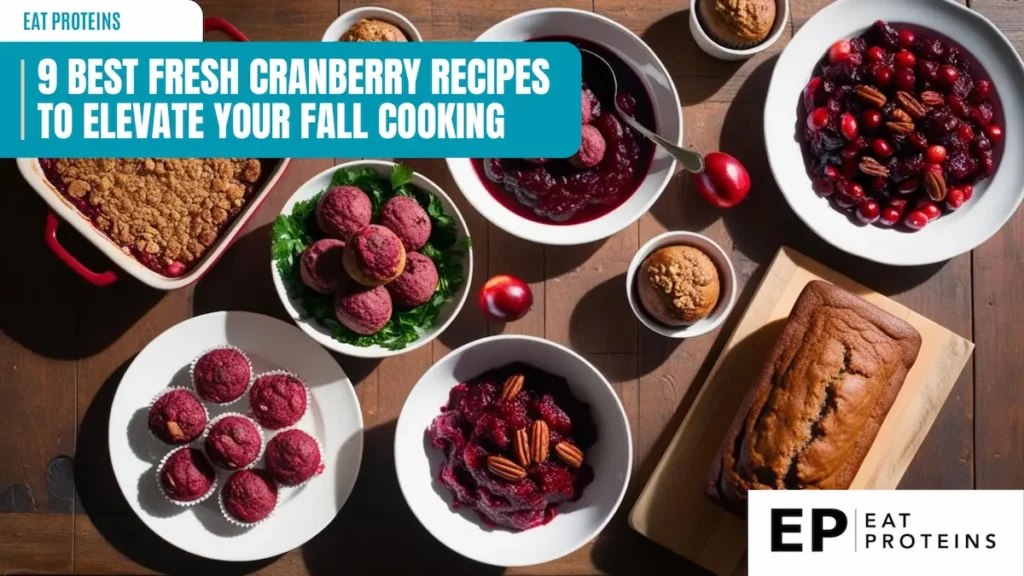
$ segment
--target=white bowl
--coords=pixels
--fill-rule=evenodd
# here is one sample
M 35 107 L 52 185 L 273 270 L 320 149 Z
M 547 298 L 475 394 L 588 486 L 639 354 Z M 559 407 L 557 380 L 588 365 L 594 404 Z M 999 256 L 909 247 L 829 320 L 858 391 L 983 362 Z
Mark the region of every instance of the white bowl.
M 624 496 L 631 470 L 632 450 L 630 431 L 626 415 L 617 395 L 608 382 L 594 366 L 568 348 L 540 338 L 514 335 L 501 335 L 478 340 L 452 351 L 424 374 L 408 396 L 398 420 L 395 439 L 395 463 L 401 490 L 415 516 L 434 537 L 453 550 L 473 560 L 497 566 L 526 566 L 552 561 L 576 551 L 597 535 L 614 515 Z M 577 502 L 561 504 L 556 517 L 546 525 L 516 533 L 503 529 L 486 527 L 473 511 L 466 509 L 452 510 L 450 492 L 436 482 L 444 457 L 443 451 L 431 447 L 427 430 L 447 401 L 451 387 L 489 370 L 516 361 L 521 361 L 566 378 L 575 397 L 588 404 L 598 431 L 598 441 L 585 455 L 596 476 Z
M 376 7 L 361 7 L 347 11 L 334 20 L 324 33 L 322 42 L 337 42 L 354 24 L 363 19 L 371 19 L 384 21 L 394 25 L 403 31 L 410 41 L 422 42 L 423 38 L 413 23 L 404 16 L 392 10 Z
M 547 8 L 524 12 L 498 23 L 478 37 L 476 41 L 522 41 L 543 36 L 571 36 L 598 43 L 614 52 L 636 72 L 643 82 L 652 101 L 658 133 L 671 142 L 681 144 L 683 136 L 683 118 L 677 91 L 666 68 L 647 44 L 625 27 L 606 17 L 587 11 L 563 8 Z M 591 221 L 578 224 L 562 225 L 536 222 L 513 213 L 499 203 L 485 187 L 469 159 L 450 159 L 446 161 L 456 183 L 469 202 L 490 222 L 509 233 L 524 239 L 547 245 L 572 245 L 588 243 L 608 237 L 634 222 L 654 204 L 673 176 L 676 161 L 660 149 L 656 149 L 648 175 L 631 197 L 612 212 Z
M 776 63 L 766 101 L 764 127 L 767 152 L 773 174 L 784 196 L 798 216 L 823 239 L 842 250 L 869 260 L 897 266 L 923 265 L 947 260 L 977 247 L 997 232 L 1011 216 L 1024 198 L 1024 165 L 1018 159 L 1024 157 L 1024 141 L 1016 128 L 1024 118 L 1024 64 L 1014 48 L 999 30 L 979 13 L 947 0 L 839 0 L 820 11 L 800 29 Z M 973 198 L 953 214 L 944 216 L 913 233 L 873 226 L 857 226 L 813 191 L 797 135 L 798 109 L 802 91 L 818 61 L 836 40 L 856 36 L 879 18 L 896 23 L 909 23 L 936 31 L 947 38 L 953 38 L 979 62 L 993 82 L 998 101 L 996 110 L 1007 135 L 1001 151 L 996 147 L 997 170 L 993 177 L 976 185 Z
M 626 282 L 627 299 L 635 315 L 649 329 L 664 336 L 672 338 L 688 338 L 703 335 L 715 329 L 722 324 L 734 308 L 737 296 L 735 272 L 729 257 L 719 245 L 708 237 L 693 232 L 678 231 L 664 233 L 653 238 L 640 248 L 632 260 L 627 271 Z M 647 312 L 639 300 L 636 275 L 641 265 L 652 252 L 664 247 L 681 245 L 695 247 L 709 256 L 714 263 L 719 273 L 720 293 L 718 302 L 710 315 L 692 324 L 684 326 L 670 326 L 658 321 Z
M 275 262 L 270 262 L 274 285 L 287 312 L 302 331 L 326 348 L 348 356 L 366 358 L 382 358 L 399 355 L 427 344 L 443 332 L 455 318 L 465 302 L 469 291 L 473 272 L 472 247 L 468 247 L 463 263 L 466 281 L 441 312 L 439 324 L 401 350 L 392 350 L 379 346 L 361 347 L 342 343 L 334 339 L 329 330 L 310 319 L 302 319 L 303 313 L 301 301 L 290 297 Z M 369 160 L 359 160 L 340 164 L 324 171 L 304 183 L 285 204 L 280 213 L 289 215 L 297 202 L 309 199 L 330 187 L 331 178 L 335 171 L 342 168 L 370 167 L 387 179 L 395 163 L 389 161 Z M 460 212 L 448 196 L 435 183 L 416 171 L 411 182 L 414 186 L 432 193 L 439 198 L 446 213 L 454 218 L 459 239 L 469 236 L 468 228 Z
M 691 3 L 689 21 L 691 33 L 698 47 L 708 55 L 721 60 L 730 61 L 736 61 L 748 59 L 754 55 L 765 50 L 775 43 L 781 36 L 785 29 L 789 19 L 789 0 L 776 0 L 776 18 L 768 37 L 758 45 L 743 49 L 735 49 L 720 45 L 707 34 L 700 23 L 698 13 L 698 3 L 710 0 L 696 0 Z

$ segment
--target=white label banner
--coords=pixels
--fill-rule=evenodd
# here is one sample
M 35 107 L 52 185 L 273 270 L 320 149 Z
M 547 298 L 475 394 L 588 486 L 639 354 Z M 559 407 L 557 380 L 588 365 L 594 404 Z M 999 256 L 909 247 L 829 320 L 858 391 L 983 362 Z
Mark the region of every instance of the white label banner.
M 203 16 L 201 8 L 191 0 L 0 0 L 0 42 L 77 42 L 202 41 L 203 37 Z
M 1024 491 L 765 491 L 749 492 L 748 527 L 748 572 L 750 576 L 794 576 L 827 574 L 831 576 L 901 574 L 955 575 L 972 574 L 1024 575 Z

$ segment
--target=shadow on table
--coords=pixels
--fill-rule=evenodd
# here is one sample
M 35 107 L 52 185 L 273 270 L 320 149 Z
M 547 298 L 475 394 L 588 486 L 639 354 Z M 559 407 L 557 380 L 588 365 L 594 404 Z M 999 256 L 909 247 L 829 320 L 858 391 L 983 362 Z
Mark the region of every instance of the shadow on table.
M 249 231 L 237 239 L 221 258 L 195 286 L 193 298 L 193 315 L 197 316 L 217 311 L 234 310 L 247 311 L 272 316 L 288 322 L 292 322 L 281 301 L 274 286 L 271 269 L 271 224 L 267 224 Z

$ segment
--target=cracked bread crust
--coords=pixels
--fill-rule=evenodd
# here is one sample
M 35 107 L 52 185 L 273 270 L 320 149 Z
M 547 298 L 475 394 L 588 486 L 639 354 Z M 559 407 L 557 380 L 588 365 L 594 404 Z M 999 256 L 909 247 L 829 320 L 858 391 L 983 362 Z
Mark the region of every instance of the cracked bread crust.
M 812 280 L 801 293 L 760 378 L 745 399 L 709 471 L 705 491 L 710 499 L 741 517 L 746 515 L 747 491 L 762 489 L 848 489 L 857 473 L 922 346 L 920 334 L 912 326 L 844 290 L 826 282 Z

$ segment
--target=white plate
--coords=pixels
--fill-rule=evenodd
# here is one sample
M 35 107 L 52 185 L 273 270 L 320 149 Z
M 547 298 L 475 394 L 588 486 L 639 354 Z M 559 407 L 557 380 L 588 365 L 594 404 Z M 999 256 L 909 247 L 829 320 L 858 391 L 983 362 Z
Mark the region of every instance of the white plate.
M 454 350 L 432 366 L 419 380 L 407 398 L 397 424 L 395 438 L 395 462 L 400 488 L 415 516 L 434 537 L 456 552 L 476 561 L 498 566 L 527 566 L 553 561 L 577 550 L 598 535 L 615 513 L 625 493 L 632 465 L 632 449 L 629 425 L 623 407 L 611 385 L 593 365 L 567 347 L 539 338 L 515 335 L 501 335 L 481 339 Z M 516 361 L 521 361 L 565 378 L 574 396 L 590 406 L 591 415 L 598 431 L 597 442 L 584 455 L 595 473 L 595 480 L 586 487 L 578 501 L 561 505 L 555 518 L 548 524 L 518 533 L 501 528 L 486 528 L 475 512 L 467 509 L 451 510 L 452 496 L 448 490 L 436 482 L 444 456 L 443 451 L 432 447 L 427 431 L 454 386 L 486 371 Z
M 198 556 L 224 561 L 251 561 L 279 555 L 305 543 L 327 526 L 344 504 L 354 485 L 359 471 L 363 447 L 363 425 L 358 401 L 350 381 L 332 357 L 294 327 L 273 318 L 245 312 L 218 312 L 196 317 L 174 326 L 149 343 L 136 357 L 120 382 L 112 406 L 109 427 L 109 448 L 113 469 L 119 485 L 131 508 L 150 529 L 174 546 Z M 173 449 L 150 436 L 146 423 L 148 407 L 156 395 L 169 386 L 190 386 L 189 367 L 192 360 L 206 349 L 228 344 L 241 348 L 251 359 L 257 372 L 283 368 L 299 375 L 309 387 L 312 404 L 296 426 L 316 436 L 324 447 L 324 473 L 298 489 L 280 488 L 278 505 L 272 518 L 249 530 L 232 526 L 219 512 L 216 494 L 194 507 L 179 507 L 164 499 L 157 486 L 155 468 L 164 454 Z M 224 408 L 205 402 L 212 418 L 224 412 L 248 412 L 248 396 Z M 231 473 L 218 470 L 218 491 Z M 266 441 L 274 434 L 265 429 Z M 202 449 L 202 439 L 192 444 Z
M 840 0 L 826 7 L 809 20 L 792 39 L 775 66 L 766 102 L 764 126 L 767 153 L 774 176 L 784 196 L 798 216 L 824 240 L 844 251 L 880 263 L 902 266 L 921 265 L 947 260 L 977 247 L 997 232 L 1013 214 L 1024 197 L 1024 142 L 1021 131 L 1016 129 L 1024 119 L 1024 63 L 1006 37 L 989 21 L 977 12 L 947 0 Z M 878 19 L 899 23 L 909 23 L 936 31 L 960 44 L 980 63 L 992 80 L 998 101 L 997 116 L 1007 134 L 1001 149 L 996 147 L 997 168 L 993 178 L 975 185 L 973 198 L 960 209 L 929 224 L 922 231 L 910 232 L 873 226 L 858 226 L 813 191 L 796 132 L 798 108 L 802 92 L 816 64 L 835 41 L 857 35 Z
M 367 358 L 383 358 L 403 354 L 427 344 L 441 334 L 455 318 L 465 303 L 473 276 L 473 251 L 471 247 L 466 250 L 463 265 L 466 280 L 461 288 L 441 311 L 439 324 L 402 349 L 392 350 L 379 346 L 361 347 L 343 343 L 334 339 L 329 330 L 313 320 L 302 318 L 304 312 L 300 300 L 290 298 L 275 261 L 271 260 L 271 271 L 275 288 L 281 301 L 293 320 L 304 333 L 326 348 L 348 356 Z M 389 178 L 395 162 L 372 160 L 360 160 L 340 164 L 322 172 L 304 183 L 284 205 L 280 214 L 290 214 L 297 202 L 307 200 L 328 189 L 334 172 L 342 168 L 372 168 L 385 179 Z M 460 212 L 445 192 L 435 183 L 418 172 L 414 172 L 412 182 L 414 186 L 432 193 L 439 198 L 446 213 L 453 217 L 459 241 L 469 235 L 468 228 Z

